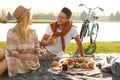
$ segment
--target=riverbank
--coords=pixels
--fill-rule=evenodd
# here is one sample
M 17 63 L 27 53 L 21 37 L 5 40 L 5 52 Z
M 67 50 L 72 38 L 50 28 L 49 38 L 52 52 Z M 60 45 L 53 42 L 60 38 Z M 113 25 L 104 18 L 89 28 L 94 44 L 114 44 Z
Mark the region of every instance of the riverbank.
M 52 20 L 40 19 L 36 20 L 38 19 L 34 20 L 32 20 L 32 23 L 50 23 L 55 21 L 57 20 Z M 72 20 L 74 24 L 75 23 L 82 23 L 82 20 Z M 16 20 L 8 20 L 7 24 L 8 23 L 16 23 Z

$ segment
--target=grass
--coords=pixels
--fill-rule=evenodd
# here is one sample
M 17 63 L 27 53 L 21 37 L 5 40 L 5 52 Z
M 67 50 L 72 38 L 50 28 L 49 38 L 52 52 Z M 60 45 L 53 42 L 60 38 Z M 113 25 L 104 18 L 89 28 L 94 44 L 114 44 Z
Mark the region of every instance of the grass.
M 1 43 L 0 41 L 0 48 L 6 49 L 6 42 L 2 41 Z
M 95 54 L 100 53 L 120 53 L 120 42 L 118 41 L 119 42 L 115 41 L 111 41 L 113 42 L 97 42 L 96 45 L 92 45 L 89 43 L 83 43 L 85 53 L 97 53 Z M 71 53 L 69 52 L 78 53 L 76 43 L 72 42 L 70 43 L 69 44 L 66 49 L 65 52 L 66 53 Z M 0 48 L 6 49 L 6 42 L 0 42 Z
M 92 45 L 89 43 L 83 43 L 83 45 L 85 53 L 97 53 L 95 54 L 100 53 L 120 53 L 120 42 L 113 41 L 111 42 L 97 42 L 96 45 Z M 73 52 L 73 53 L 77 53 L 79 52 L 75 50 L 77 49 L 76 43 L 70 43 L 66 49 L 66 53 Z

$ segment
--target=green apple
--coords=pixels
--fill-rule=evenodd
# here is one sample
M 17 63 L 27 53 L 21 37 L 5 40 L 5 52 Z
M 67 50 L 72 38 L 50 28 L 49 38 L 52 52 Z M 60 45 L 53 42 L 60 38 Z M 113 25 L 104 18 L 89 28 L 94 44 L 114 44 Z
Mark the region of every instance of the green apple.
M 80 64 L 79 63 L 75 63 L 74 66 L 74 68 L 80 68 Z

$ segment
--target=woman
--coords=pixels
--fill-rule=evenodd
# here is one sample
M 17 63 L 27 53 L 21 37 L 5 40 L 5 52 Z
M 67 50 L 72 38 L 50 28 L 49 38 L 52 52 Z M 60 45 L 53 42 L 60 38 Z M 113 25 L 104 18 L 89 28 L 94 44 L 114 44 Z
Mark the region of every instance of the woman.
M 5 57 L 3 60 L 4 60 L 5 68 L 8 68 L 8 72 L 9 76 L 13 76 L 24 73 L 29 72 L 33 70 L 35 70 L 39 68 L 40 67 L 39 60 L 38 56 L 37 55 L 39 51 L 39 43 L 38 38 L 36 34 L 36 31 L 35 30 L 30 28 L 29 26 L 32 22 L 32 16 L 30 12 L 30 9 L 27 9 L 20 5 L 20 7 L 19 5 L 15 11 L 14 11 L 13 15 L 16 19 L 17 20 L 17 24 L 12 28 L 8 30 L 7 37 L 7 51 L 9 52 L 6 52 Z M 5 71 L 0 71 L 2 72 L 6 71 L 4 70 Z

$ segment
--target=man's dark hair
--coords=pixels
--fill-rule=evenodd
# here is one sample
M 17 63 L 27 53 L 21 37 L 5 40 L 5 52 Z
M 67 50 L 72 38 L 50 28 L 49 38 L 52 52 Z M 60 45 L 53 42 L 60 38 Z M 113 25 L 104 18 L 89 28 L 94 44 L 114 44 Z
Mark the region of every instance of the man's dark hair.
M 66 15 L 69 20 L 72 14 L 71 10 L 66 7 L 64 7 L 61 11 L 66 14 Z

